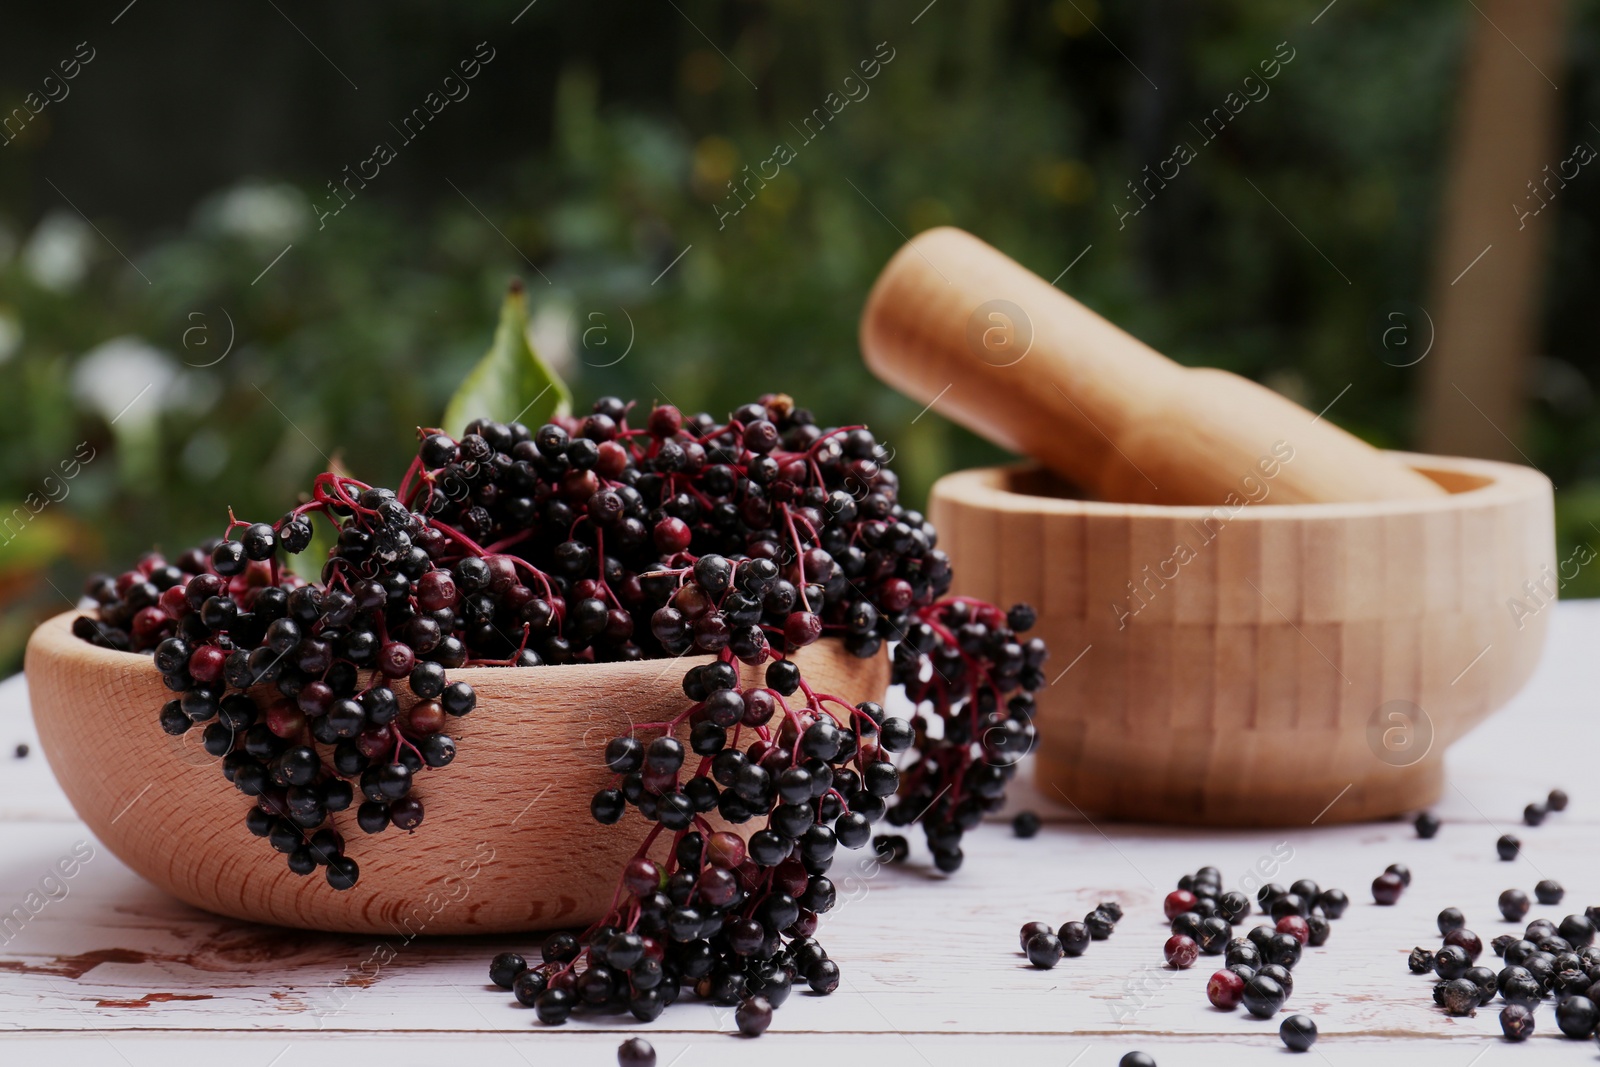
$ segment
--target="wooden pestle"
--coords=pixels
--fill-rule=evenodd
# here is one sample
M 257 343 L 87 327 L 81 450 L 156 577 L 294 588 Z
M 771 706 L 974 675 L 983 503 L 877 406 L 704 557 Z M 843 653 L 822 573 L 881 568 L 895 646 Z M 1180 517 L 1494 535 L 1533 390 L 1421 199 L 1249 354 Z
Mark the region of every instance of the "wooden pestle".
M 859 332 L 868 367 L 884 382 L 1006 448 L 1036 458 L 1095 498 L 1111 501 L 1179 505 L 1215 505 L 1243 499 L 1276 503 L 1368 501 L 1445 495 L 1440 485 L 1267 388 L 1226 371 L 1183 367 L 1137 340 L 989 245 L 963 231 L 946 227 L 920 233 L 891 259 L 869 294 Z

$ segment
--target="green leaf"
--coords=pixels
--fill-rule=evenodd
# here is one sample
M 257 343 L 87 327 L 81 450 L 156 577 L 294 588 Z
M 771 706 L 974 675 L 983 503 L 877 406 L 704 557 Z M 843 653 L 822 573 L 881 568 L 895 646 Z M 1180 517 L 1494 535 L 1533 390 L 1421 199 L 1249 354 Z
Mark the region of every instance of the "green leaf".
M 528 340 L 528 316 L 527 297 L 520 279 L 514 279 L 508 290 L 491 348 L 467 377 L 445 409 L 443 430 L 459 438 L 470 421 L 481 417 L 503 422 L 518 421 L 536 428 L 557 414 L 570 414 L 572 396 L 568 387 L 539 357 Z

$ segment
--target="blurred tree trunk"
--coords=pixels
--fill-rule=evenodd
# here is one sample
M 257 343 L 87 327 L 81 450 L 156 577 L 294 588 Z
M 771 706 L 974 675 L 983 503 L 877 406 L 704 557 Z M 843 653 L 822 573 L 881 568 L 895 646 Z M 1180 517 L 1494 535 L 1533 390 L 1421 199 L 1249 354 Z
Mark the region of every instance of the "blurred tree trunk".
M 1428 305 L 1436 331 L 1434 349 L 1423 364 L 1421 447 L 1430 452 L 1519 460 L 1529 368 L 1540 342 L 1541 285 L 1550 223 L 1561 182 L 1550 179 L 1565 154 L 1556 148 L 1560 98 L 1561 54 L 1564 0 L 1475 0 L 1465 14 L 1471 25 L 1460 81 L 1459 104 Z

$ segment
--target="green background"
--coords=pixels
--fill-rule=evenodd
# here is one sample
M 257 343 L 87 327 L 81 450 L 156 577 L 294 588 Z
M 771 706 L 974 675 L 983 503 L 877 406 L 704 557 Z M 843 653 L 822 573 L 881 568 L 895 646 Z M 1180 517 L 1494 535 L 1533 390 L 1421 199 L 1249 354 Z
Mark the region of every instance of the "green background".
M 97 454 L 18 538 L 0 537 L 0 670 L 14 667 L 31 622 L 61 609 L 91 568 L 122 566 L 151 543 L 173 551 L 222 529 L 230 505 L 243 517 L 275 519 L 333 456 L 366 480 L 393 485 L 408 462 L 415 426 L 436 424 L 452 389 L 487 347 L 508 277 L 527 281 L 544 354 L 559 364 L 582 405 L 602 393 L 724 410 L 762 391 L 787 390 L 827 421 L 869 422 L 891 445 L 912 501 L 941 473 L 1002 454 L 873 381 L 858 359 L 856 321 L 873 276 L 908 235 L 945 222 L 969 229 L 1051 279 L 1083 252 L 1060 286 L 1173 357 L 1246 373 L 1317 410 L 1353 383 L 1329 417 L 1379 445 L 1409 443 L 1418 372 L 1385 365 L 1375 341 L 1389 310 L 1423 300 L 1469 6 L 1440 1 L 1341 0 L 1312 26 L 1322 3 L 1246 2 L 807 4 L 797 0 L 616 3 L 388 3 L 225 5 L 188 9 L 118 3 L 27 12 L 0 39 L 0 107 L 8 113 L 84 40 L 96 56 L 0 155 L 0 499 L 8 513 L 87 441 Z M 1600 423 L 1592 414 L 1595 184 L 1586 173 L 1565 190 L 1545 287 L 1543 341 L 1525 450 L 1558 484 L 1560 559 L 1600 530 Z M 1118 223 L 1128 181 L 1160 158 L 1284 41 L 1295 59 L 1139 216 Z M 482 41 L 495 57 L 348 206 L 317 228 L 329 181 L 362 159 Z M 1599 68 L 1592 4 L 1572 9 L 1561 143 L 1587 136 Z M 744 212 L 717 225 L 727 181 L 782 141 L 798 155 Z M 802 144 L 794 128 L 885 42 L 895 57 L 815 139 Z M 163 383 L 110 423 L 147 368 Z M 1600 592 L 1600 578 L 1585 568 L 1563 595 Z

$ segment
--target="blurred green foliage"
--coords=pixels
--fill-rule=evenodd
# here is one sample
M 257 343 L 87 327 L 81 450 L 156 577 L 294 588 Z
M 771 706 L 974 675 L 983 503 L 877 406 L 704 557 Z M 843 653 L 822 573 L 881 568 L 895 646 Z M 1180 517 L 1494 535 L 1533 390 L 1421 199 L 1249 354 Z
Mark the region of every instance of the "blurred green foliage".
M 180 225 L 93 216 L 98 232 L 27 170 L 40 146 L 20 142 L 0 164 L 0 260 L 0 373 L 10 405 L 0 428 L 0 512 L 20 502 L 85 441 L 97 454 L 40 515 L 45 551 L 0 553 L 0 670 L 15 664 L 27 621 L 63 608 L 90 567 L 121 565 L 151 543 L 172 551 L 222 530 L 227 514 L 275 519 L 334 457 L 359 477 L 392 485 L 405 470 L 417 427 L 437 424 L 452 390 L 487 348 L 508 277 L 527 283 L 536 345 L 572 384 L 579 406 L 604 393 L 722 411 L 763 391 L 788 391 L 828 421 L 870 423 L 894 448 L 909 497 L 919 501 L 939 474 L 1001 453 L 874 382 L 858 360 L 855 322 L 874 275 L 909 234 L 948 222 L 973 231 L 1175 358 L 1236 369 L 1318 409 L 1352 383 L 1331 417 L 1380 445 L 1407 442 L 1415 374 L 1377 359 L 1371 336 L 1393 302 L 1422 300 L 1468 8 L 1442 0 L 1403 5 L 1344 0 L 1311 26 L 1316 6 L 1284 0 L 981 3 L 810 5 L 791 0 L 687 1 L 642 29 L 609 24 L 632 9 L 538 4 L 512 28 L 501 5 L 369 7 L 361 32 L 420 72 L 387 96 L 401 115 L 481 37 L 503 52 L 467 101 L 450 107 L 371 187 L 320 228 L 311 206 L 354 153 L 333 150 L 322 164 L 243 169 L 194 206 Z M 1537 402 L 1529 452 L 1561 487 L 1560 557 L 1582 538 L 1600 539 L 1600 440 L 1587 389 L 1594 365 L 1583 314 L 1597 268 L 1585 252 L 1600 198 L 1580 184 L 1563 201 L 1543 374 L 1555 382 Z M 1295 51 L 1264 99 L 1251 105 L 1134 219 L 1118 214 L 1144 164 L 1161 159 L 1283 42 Z M 1587 13 L 1573 26 L 1568 125 L 1577 131 L 1600 69 Z M 884 43 L 894 56 L 812 140 L 802 125 Z M 745 166 L 757 168 L 781 141 L 795 156 L 736 217 L 718 218 Z M 440 182 L 428 162 L 464 138 L 488 149 L 489 164 Z M 332 132 L 364 145 L 383 119 L 363 112 Z M 342 94 L 346 88 L 291 36 L 285 46 Z M 1583 571 L 1562 592 L 1600 593 L 1600 576 Z M 414 55 L 432 35 L 446 42 L 425 62 Z M 515 127 L 493 120 L 512 105 L 526 116 Z M 312 137 L 278 127 L 283 145 Z

